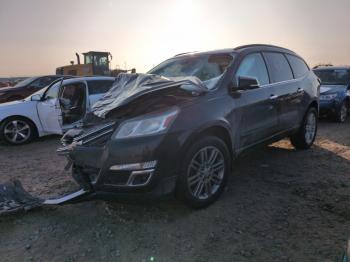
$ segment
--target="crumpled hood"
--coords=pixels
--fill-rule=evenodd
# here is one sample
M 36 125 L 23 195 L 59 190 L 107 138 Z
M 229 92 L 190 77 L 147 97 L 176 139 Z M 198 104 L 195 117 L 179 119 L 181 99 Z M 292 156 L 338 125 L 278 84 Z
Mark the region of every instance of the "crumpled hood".
M 188 91 L 190 95 L 198 95 L 207 92 L 208 89 L 204 83 L 196 77 L 191 76 L 187 77 L 176 77 L 166 78 L 161 76 L 149 74 L 119 74 L 109 92 L 105 94 L 103 98 L 102 98 L 93 105 L 92 111 L 97 117 L 105 118 L 109 112 L 130 102 L 146 94 L 148 94 L 172 87 L 177 87 L 182 89 Z
M 346 85 L 321 85 L 320 89 L 320 93 L 323 94 L 328 94 L 332 93 L 345 92 L 347 87 Z

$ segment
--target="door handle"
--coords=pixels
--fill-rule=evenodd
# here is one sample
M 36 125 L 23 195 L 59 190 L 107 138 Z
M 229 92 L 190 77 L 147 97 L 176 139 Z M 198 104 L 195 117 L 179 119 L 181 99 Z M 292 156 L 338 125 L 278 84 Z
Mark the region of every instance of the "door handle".
M 278 95 L 271 94 L 270 96 L 270 100 L 274 100 L 278 98 Z

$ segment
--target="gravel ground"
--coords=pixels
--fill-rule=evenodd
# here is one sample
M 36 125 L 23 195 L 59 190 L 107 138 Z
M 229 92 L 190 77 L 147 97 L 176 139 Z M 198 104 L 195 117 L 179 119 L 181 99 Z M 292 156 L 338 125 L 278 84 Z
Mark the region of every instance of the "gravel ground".
M 334 261 L 344 251 L 350 232 L 350 121 L 344 124 L 329 123 L 324 121 L 320 125 L 316 145 L 308 151 L 295 151 L 287 140 L 254 151 L 235 161 L 235 169 L 231 177 L 226 191 L 215 204 L 205 209 L 194 211 L 172 199 L 168 199 L 149 204 L 138 204 L 96 201 L 53 208 L 44 208 L 21 215 L 0 218 L 0 261 Z M 11 178 L 19 178 L 27 190 L 34 195 L 45 197 L 63 194 L 76 188 L 68 172 L 62 171 L 66 161 L 54 153 L 58 143 L 58 137 L 49 137 L 27 145 L 15 147 L 0 145 L 0 184 Z

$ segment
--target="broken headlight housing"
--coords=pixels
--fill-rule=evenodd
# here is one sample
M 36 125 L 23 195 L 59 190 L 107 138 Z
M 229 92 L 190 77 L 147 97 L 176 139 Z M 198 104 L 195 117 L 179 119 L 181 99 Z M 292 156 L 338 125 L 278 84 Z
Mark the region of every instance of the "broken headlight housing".
M 119 139 L 139 137 L 161 133 L 166 131 L 171 125 L 175 119 L 178 114 L 179 109 L 174 107 L 169 110 L 154 114 L 146 115 L 142 117 L 129 120 L 126 121 L 121 124 L 113 136 L 115 139 Z

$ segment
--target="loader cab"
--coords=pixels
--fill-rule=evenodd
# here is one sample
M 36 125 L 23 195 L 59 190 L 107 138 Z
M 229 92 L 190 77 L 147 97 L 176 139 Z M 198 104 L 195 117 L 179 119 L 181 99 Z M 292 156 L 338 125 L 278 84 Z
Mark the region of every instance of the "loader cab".
M 107 52 L 103 52 L 89 51 L 91 52 L 83 53 L 84 59 L 84 64 L 88 64 L 92 66 L 92 69 L 93 75 L 109 75 L 110 73 L 109 64 L 110 66 L 110 58 L 112 59 L 111 53 Z

